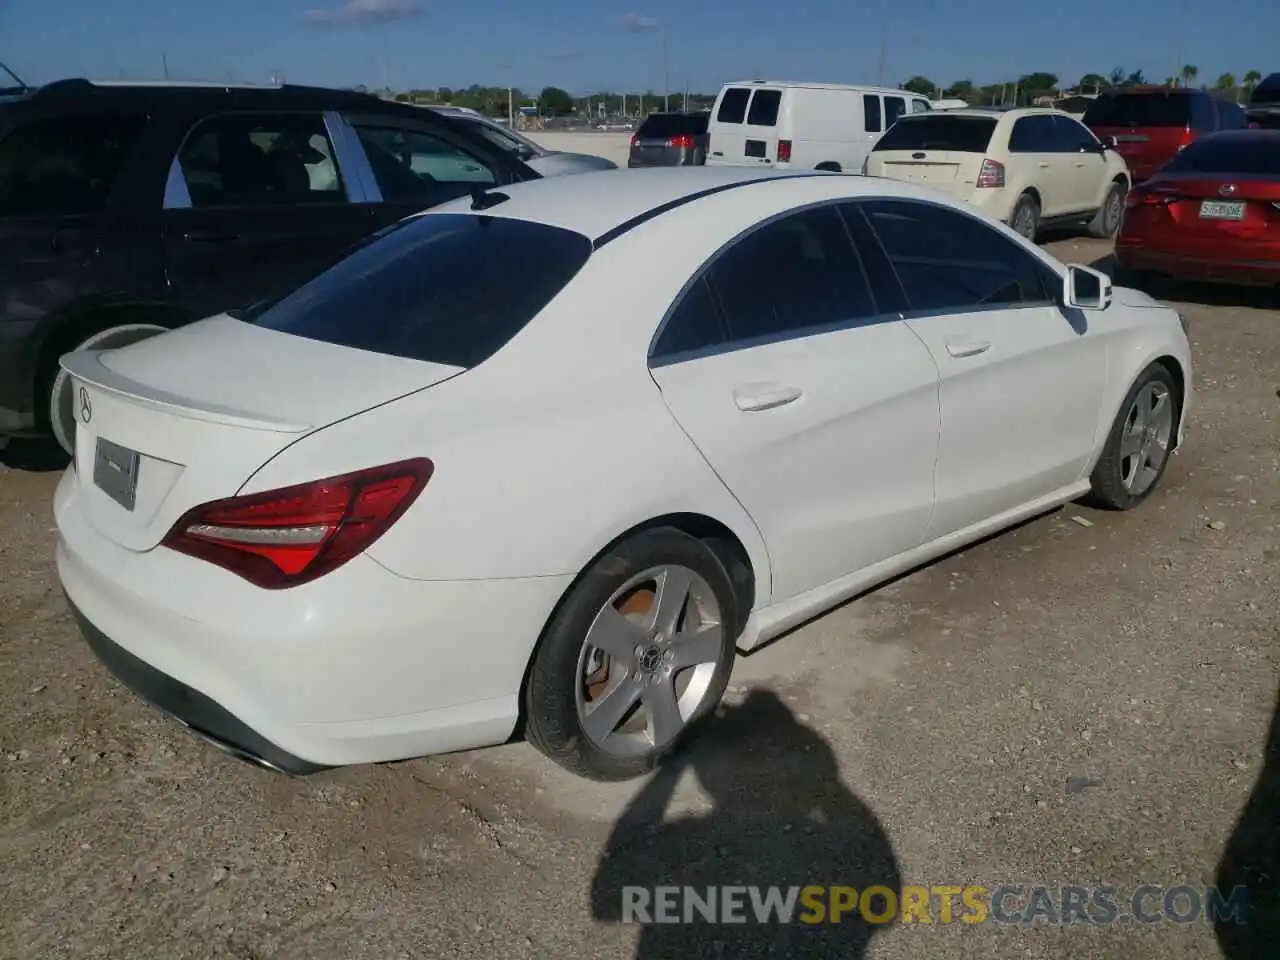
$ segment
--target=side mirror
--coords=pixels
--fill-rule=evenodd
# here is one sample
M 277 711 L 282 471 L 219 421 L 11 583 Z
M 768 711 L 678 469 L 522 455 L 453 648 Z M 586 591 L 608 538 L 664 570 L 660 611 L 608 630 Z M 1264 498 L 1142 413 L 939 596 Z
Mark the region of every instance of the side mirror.
M 1106 274 L 1088 267 L 1077 265 L 1068 265 L 1064 280 L 1064 302 L 1074 309 L 1099 311 L 1108 309 L 1112 301 L 1112 281 Z
M 1101 139 L 1101 145 L 1104 150 L 1117 150 L 1118 142 L 1115 136 L 1109 136 Z

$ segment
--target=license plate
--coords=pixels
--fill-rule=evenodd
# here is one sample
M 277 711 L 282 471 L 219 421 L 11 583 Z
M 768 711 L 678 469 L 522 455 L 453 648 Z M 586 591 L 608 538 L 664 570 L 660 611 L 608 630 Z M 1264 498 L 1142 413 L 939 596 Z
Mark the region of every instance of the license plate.
M 1245 202 L 1233 202 L 1206 200 L 1201 203 L 1199 216 L 1204 219 L 1234 220 L 1238 221 L 1244 219 L 1245 209 Z
M 94 483 L 116 502 L 130 512 L 135 508 L 140 458 L 138 453 L 100 437 L 96 443 L 93 475 Z

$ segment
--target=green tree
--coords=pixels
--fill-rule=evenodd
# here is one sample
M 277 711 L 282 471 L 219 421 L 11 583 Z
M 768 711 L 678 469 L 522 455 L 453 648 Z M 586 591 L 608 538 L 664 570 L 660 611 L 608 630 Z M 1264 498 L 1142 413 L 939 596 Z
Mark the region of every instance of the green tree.
M 1058 83 L 1058 76 L 1040 71 L 1019 77 L 1018 85 L 1020 95 L 1027 95 L 1031 96 L 1040 95 L 1056 92 Z
M 1180 76 L 1183 87 L 1190 87 L 1198 75 L 1198 67 L 1192 64 L 1188 64 L 1183 66 L 1180 72 Z
M 1235 95 L 1237 88 L 1237 80 L 1233 73 L 1228 72 L 1221 75 L 1217 78 L 1214 87 L 1216 91 L 1226 94 Z
M 929 97 L 933 97 L 938 88 L 932 81 L 925 77 L 916 75 L 901 83 L 901 89 Z
M 1244 74 L 1241 86 L 1246 95 L 1251 96 L 1254 90 L 1260 84 L 1262 77 L 1259 71 L 1255 70 L 1250 70 Z
M 550 86 L 543 88 L 538 98 L 538 107 L 541 114 L 552 116 L 563 116 L 574 112 L 574 99 L 568 92 L 560 88 Z
M 1111 85 L 1106 77 L 1096 73 L 1088 73 L 1082 76 L 1077 86 L 1080 93 L 1096 93 Z M 1117 71 L 1113 71 L 1112 73 L 1113 77 Z
M 943 91 L 943 97 L 950 99 L 963 99 L 967 100 L 980 97 L 980 92 L 975 88 L 973 82 L 967 79 L 959 80 L 952 84 Z

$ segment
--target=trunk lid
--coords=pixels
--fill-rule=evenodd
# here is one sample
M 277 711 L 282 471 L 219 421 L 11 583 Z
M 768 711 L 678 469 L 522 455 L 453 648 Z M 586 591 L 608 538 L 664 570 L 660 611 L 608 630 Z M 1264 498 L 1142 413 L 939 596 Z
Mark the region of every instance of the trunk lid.
M 925 185 L 959 199 L 967 199 L 976 186 L 984 155 L 957 151 L 937 150 L 902 150 L 880 151 L 872 151 L 867 167 L 867 174 Z
M 1231 177 L 1179 176 L 1166 174 L 1148 183 L 1146 191 L 1161 198 L 1171 227 L 1181 236 L 1215 240 L 1245 240 L 1274 241 L 1280 224 L 1280 178 L 1252 176 Z
M 77 488 L 88 520 L 104 536 L 129 550 L 144 551 L 155 547 L 182 513 L 202 503 L 234 495 L 265 462 L 307 433 L 447 379 L 464 368 L 357 350 L 259 327 L 221 315 L 118 350 L 74 352 L 61 360 L 72 379 L 77 422 L 75 464 Z

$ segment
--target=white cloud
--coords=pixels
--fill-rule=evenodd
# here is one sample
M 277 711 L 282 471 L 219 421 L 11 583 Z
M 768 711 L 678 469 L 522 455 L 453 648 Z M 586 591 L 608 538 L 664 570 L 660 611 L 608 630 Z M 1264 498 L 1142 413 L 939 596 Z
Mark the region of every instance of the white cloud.
M 660 28 L 660 22 L 654 17 L 633 12 L 625 14 L 616 21 L 621 27 L 629 32 L 635 33 L 652 31 Z
M 423 9 L 418 0 L 348 0 L 337 7 L 308 9 L 303 14 L 303 20 L 313 25 L 324 26 L 343 24 L 374 24 L 408 19 L 419 15 Z

